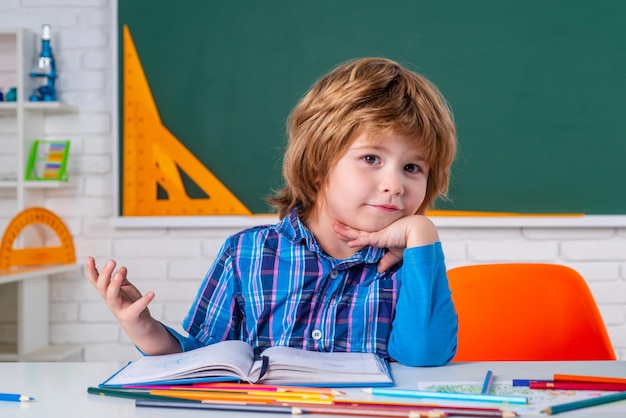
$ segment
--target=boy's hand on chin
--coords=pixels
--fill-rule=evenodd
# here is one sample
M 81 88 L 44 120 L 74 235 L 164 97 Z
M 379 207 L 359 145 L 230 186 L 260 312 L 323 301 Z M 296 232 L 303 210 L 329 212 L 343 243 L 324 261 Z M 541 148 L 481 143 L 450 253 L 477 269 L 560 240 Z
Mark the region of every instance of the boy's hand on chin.
M 377 268 L 378 272 L 383 272 L 401 260 L 403 256 L 403 250 L 407 248 L 421 246 L 430 244 L 439 240 L 438 232 L 432 221 L 421 215 L 414 215 L 402 218 L 396 221 L 379 231 L 369 232 L 355 229 L 337 221 L 333 222 L 333 226 L 336 233 L 339 238 L 347 242 L 350 247 L 361 247 L 370 245 L 381 248 L 386 248 L 389 250 L 380 261 Z

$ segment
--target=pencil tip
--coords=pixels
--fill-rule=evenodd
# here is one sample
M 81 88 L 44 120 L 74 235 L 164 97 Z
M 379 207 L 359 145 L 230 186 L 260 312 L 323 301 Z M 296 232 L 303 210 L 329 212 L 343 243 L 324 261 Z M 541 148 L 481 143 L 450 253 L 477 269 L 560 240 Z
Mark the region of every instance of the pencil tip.
M 372 389 L 370 388 L 365 388 L 361 390 L 364 392 L 370 394 L 372 394 Z
M 292 415 L 299 415 L 304 414 L 304 412 L 301 408 L 293 407 L 291 410 Z

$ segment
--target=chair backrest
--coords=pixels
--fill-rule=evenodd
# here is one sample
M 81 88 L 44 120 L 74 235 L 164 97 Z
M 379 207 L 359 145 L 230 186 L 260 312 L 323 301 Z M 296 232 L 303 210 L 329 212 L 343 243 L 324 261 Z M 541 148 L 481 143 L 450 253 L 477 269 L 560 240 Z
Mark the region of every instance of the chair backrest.
M 509 263 L 464 266 L 450 269 L 448 275 L 452 296 L 459 319 L 458 349 L 454 361 L 527 361 L 560 360 L 616 360 L 615 354 L 604 323 L 593 297 L 585 281 L 575 270 L 562 265 L 533 263 Z

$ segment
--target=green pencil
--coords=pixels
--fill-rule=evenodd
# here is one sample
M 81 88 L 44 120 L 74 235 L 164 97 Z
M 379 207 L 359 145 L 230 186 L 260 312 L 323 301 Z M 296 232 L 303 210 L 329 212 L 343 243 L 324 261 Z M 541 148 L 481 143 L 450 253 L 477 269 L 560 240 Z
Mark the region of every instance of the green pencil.
M 191 402 L 200 403 L 196 400 L 176 399 L 169 397 L 150 394 L 148 390 L 140 390 L 118 389 L 108 388 L 88 387 L 87 392 L 94 395 L 118 397 L 122 398 L 133 399 L 165 400 L 179 402 Z
M 616 393 L 578 401 L 556 405 L 545 408 L 542 412 L 549 415 L 559 414 L 558 413 L 580 409 L 584 408 L 618 401 L 622 400 L 626 400 L 626 391 Z

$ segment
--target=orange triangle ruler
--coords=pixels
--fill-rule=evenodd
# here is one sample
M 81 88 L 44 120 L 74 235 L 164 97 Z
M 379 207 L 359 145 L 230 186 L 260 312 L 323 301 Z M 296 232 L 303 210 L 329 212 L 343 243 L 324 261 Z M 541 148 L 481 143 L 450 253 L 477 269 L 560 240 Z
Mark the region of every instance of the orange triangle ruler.
M 123 46 L 124 50 L 123 67 L 124 76 L 123 87 L 123 173 L 122 186 L 123 190 L 122 209 L 123 216 L 178 216 L 201 215 L 250 215 L 251 211 L 176 138 L 163 124 L 160 117 L 128 27 L 125 24 Z M 188 195 L 181 176 L 181 170 L 209 197 L 193 198 Z M 159 198 L 158 192 L 159 187 L 166 192 L 167 198 Z

